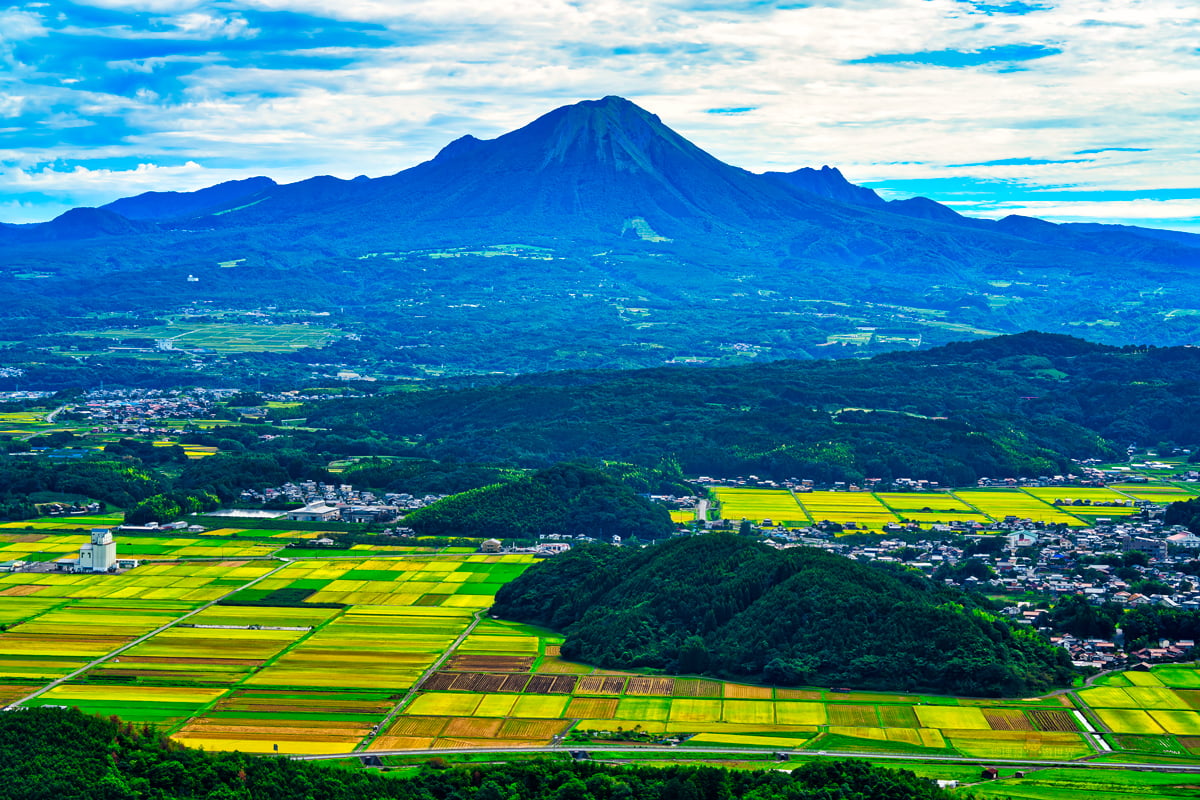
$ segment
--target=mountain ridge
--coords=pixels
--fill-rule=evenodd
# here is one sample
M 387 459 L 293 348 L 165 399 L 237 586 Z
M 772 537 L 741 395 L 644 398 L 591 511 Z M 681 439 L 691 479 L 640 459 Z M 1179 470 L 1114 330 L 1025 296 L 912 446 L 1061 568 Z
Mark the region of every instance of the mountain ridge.
M 38 326 L 95 328 L 93 313 L 154 311 L 160 319 L 183 309 L 277 307 L 337 313 L 349 332 L 372 332 L 375 365 L 389 374 L 416 374 L 444 363 L 464 372 L 527 371 L 576 366 L 648 366 L 685 359 L 840 357 L 1034 328 L 1094 335 L 1110 342 L 1189 343 L 1200 338 L 1200 236 L 1122 226 L 1060 225 L 1015 215 L 996 221 L 965 217 L 927 198 L 888 201 L 848 180 L 835 166 L 760 175 L 720 161 L 629 100 L 613 96 L 560 107 L 492 140 L 460 136 L 423 163 L 378 178 L 318 176 L 283 185 L 261 177 L 186 193 L 149 193 L 33 226 L 0 226 L 1 276 L 27 281 L 21 306 L 0 314 L 19 334 L 33 314 Z
M 1015 215 L 996 221 L 965 216 L 925 196 L 885 202 L 871 189 L 850 183 L 836 167 L 800 168 L 792 172 L 755 173 L 721 162 L 663 124 L 660 118 L 622 97 L 610 96 L 556 108 L 522 127 L 488 141 L 467 135 L 450 142 L 430 160 L 379 178 L 344 180 L 323 175 L 284 185 L 262 176 L 226 182 L 192 192 L 149 192 L 107 203 L 100 208 L 133 221 L 194 222 L 198 217 L 223 230 L 244 225 L 281 223 L 316 211 L 324 204 L 343 204 L 376 222 L 388 214 L 373 213 L 380 203 L 395 203 L 398 197 L 416 208 L 416 218 L 447 218 L 454 212 L 468 218 L 517 216 L 496 209 L 503 204 L 530 213 L 543 210 L 580 218 L 609 202 L 621 210 L 605 216 L 623 215 L 621 221 L 606 220 L 610 236 L 631 216 L 652 217 L 657 209 L 667 219 L 649 220 L 654 228 L 672 229 L 670 217 L 704 218 L 708 229 L 721 223 L 830 221 L 833 217 L 866 209 L 896 217 L 967 227 L 1047 244 L 1062 244 L 1067 226 Z M 1200 235 L 1127 226 L 1080 224 L 1066 238 L 1073 240 L 1080 234 L 1153 240 L 1163 247 L 1200 248 Z M 8 241 L 40 241 L 133 233 L 112 224 L 81 232 L 52 222 L 6 227 Z M 548 171 L 569 182 L 571 198 L 555 200 L 545 189 L 526 183 L 510 188 L 508 204 L 494 201 L 497 184 Z M 607 171 L 645 178 L 639 194 L 608 187 L 590 201 L 584 196 Z M 442 199 L 429 187 L 457 180 L 466 184 Z M 630 196 L 652 208 L 631 208 Z M 723 203 L 711 202 L 717 193 L 734 199 Z M 691 170 L 691 182 L 679 180 L 681 170 Z M 468 175 L 447 174 L 464 167 Z M 835 203 L 833 208 L 812 198 Z M 259 202 L 244 208 L 251 197 Z

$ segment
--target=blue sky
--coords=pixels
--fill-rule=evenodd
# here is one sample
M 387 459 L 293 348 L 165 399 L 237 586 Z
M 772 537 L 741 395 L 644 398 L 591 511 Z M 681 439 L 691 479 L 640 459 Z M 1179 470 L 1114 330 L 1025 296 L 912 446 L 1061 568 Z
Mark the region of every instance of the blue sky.
M 387 175 L 430 158 L 446 143 L 466 133 L 490 139 L 562 104 L 616 93 L 630 98 L 718 157 L 756 172 L 829 164 L 891 198 L 924 194 L 974 216 L 1028 214 L 1055 220 L 1121 222 L 1200 232 L 1200 2 L 1193 0 L 814 0 L 781 3 L 761 0 L 239 0 L 49 0 L 0 8 L 0 222 L 39 222 L 76 205 L 95 205 L 148 190 L 187 190 L 261 173 L 285 182 L 315 175 Z

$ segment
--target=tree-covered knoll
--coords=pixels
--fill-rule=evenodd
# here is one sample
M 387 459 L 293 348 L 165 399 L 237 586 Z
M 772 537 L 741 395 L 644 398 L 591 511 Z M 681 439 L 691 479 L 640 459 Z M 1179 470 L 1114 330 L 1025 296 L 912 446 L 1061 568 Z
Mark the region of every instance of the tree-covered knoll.
M 38 708 L 0 715 L 0 794 L 7 800 L 420 800 L 820 800 L 948 800 L 952 795 L 909 771 L 878 768 L 863 761 L 818 761 L 800 766 L 793 772 L 730 770 L 701 766 L 622 766 L 542 760 L 509 764 L 484 764 L 445 768 L 435 761 L 405 774 L 390 774 L 276 757 L 258 757 L 237 753 L 212 753 L 175 746 L 153 731 L 68 710 Z
M 0 515 L 7 519 L 23 519 L 37 516 L 37 511 L 28 496 L 46 492 L 92 497 L 117 506 L 129 506 L 160 492 L 164 482 L 155 471 L 140 464 L 114 460 L 111 456 L 95 455 L 65 462 L 17 456 L 0 455 Z
M 408 514 L 404 523 L 423 535 L 446 536 L 489 536 L 505 539 L 527 539 L 549 534 L 587 535 L 606 540 L 617 534 L 623 538 L 656 539 L 669 535 L 673 527 L 666 509 L 639 496 L 615 478 L 599 470 L 577 464 L 562 464 L 510 481 L 470 490 L 444 499 Z
M 1114 348 L 1060 335 L 1028 333 L 916 352 L 881 355 L 869 360 L 791 361 L 712 369 L 666 368 L 626 371 L 549 373 L 517 377 L 504 384 L 399 393 L 313 405 L 305 411 L 310 424 L 359 435 L 367 431 L 411 443 L 405 455 L 538 466 L 583 457 L 653 465 L 672 455 L 686 474 L 796 476 L 828 481 L 915 476 L 963 486 L 982 476 L 1033 476 L 1068 471 L 1074 458 L 1117 458 L 1130 443 L 1200 444 L 1192 418 L 1200 400 L 1200 350 L 1193 348 Z
M 1192 498 L 1188 500 L 1169 504 L 1164 513 L 1164 523 L 1170 525 L 1182 525 L 1186 527 L 1193 533 L 1200 534 L 1200 498 Z
M 1026 628 L 1019 628 L 987 611 L 985 600 L 932 582 L 915 573 L 865 564 L 813 548 L 776 549 L 728 534 L 712 534 L 675 540 L 638 551 L 591 544 L 532 567 L 498 592 L 493 610 L 495 616 L 552 627 L 565 633 L 564 656 L 611 668 L 647 668 L 675 673 L 695 673 L 789 685 L 808 684 L 894 690 L 929 690 L 975 696 L 1022 695 L 1064 684 L 1072 673 L 1066 654 Z

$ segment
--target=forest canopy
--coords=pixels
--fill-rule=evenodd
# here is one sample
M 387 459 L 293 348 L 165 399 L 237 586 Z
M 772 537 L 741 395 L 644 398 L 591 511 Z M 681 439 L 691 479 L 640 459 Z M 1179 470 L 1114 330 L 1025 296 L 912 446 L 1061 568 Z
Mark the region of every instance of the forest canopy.
M 916 573 L 861 563 L 817 549 L 801 547 L 778 550 L 728 533 L 681 538 L 636 551 L 597 544 L 577 548 L 531 568 L 499 591 L 491 613 L 498 617 L 547 626 L 565 632 L 564 657 L 610 668 L 642 668 L 678 674 L 701 674 L 786 685 L 800 684 L 984 696 L 1024 696 L 1066 683 L 1073 673 L 1066 654 L 1029 629 L 1017 627 L 989 612 L 987 600 L 930 581 Z
M 1036 476 L 1070 471 L 1073 459 L 1122 457 L 1129 443 L 1200 445 L 1191 417 L 1200 400 L 1200 352 L 1194 348 L 1114 348 L 1060 335 L 1029 333 L 906 353 L 890 353 L 863 360 L 788 361 L 709 369 L 681 368 L 529 374 L 495 385 L 447 387 L 328 402 L 306 408 L 307 423 L 351 435 L 373 435 L 412 442 L 405 455 L 537 467 L 578 458 L 625 461 L 648 466 L 673 456 L 687 475 L 755 474 L 772 478 L 803 477 L 823 482 L 911 477 L 964 486 L 983 476 Z
M 613 766 L 545 760 L 444 768 L 437 760 L 404 774 L 385 774 L 373 770 L 340 768 L 315 762 L 188 749 L 167 740 L 150 727 L 137 727 L 68 710 L 38 708 L 0 715 L 0 794 L 10 800 L 304 800 L 554 800 L 824 800 L 949 800 L 951 794 L 909 771 L 879 768 L 862 761 L 818 761 L 802 765 L 792 772 L 731 770 L 702 766 Z

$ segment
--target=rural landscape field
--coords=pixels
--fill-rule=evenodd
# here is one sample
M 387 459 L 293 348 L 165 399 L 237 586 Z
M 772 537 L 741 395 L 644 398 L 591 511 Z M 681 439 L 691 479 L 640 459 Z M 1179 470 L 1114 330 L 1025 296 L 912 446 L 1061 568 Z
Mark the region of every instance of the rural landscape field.
M 780 489 L 714 487 L 713 493 L 720 507 L 711 517 L 798 528 L 828 521 L 856 530 L 880 532 L 885 524 L 917 523 L 923 526 L 940 523 L 975 522 L 985 526 L 1011 518 L 1028 519 L 1034 522 L 1082 527 L 1094 524 L 1097 519 L 1133 515 L 1141 511 L 1137 501 L 1166 502 L 1185 500 L 1200 493 L 1194 484 L 1127 484 L 1100 488 L 1078 487 L 967 489 L 939 492 L 867 492 L 821 491 L 797 492 Z
M 1067 762 L 1085 759 L 1184 763 L 1200 755 L 1200 670 L 1190 664 L 1103 675 L 1092 683 L 1039 698 L 988 699 L 811 688 L 778 688 L 693 677 L 604 670 L 560 658 L 561 635 L 535 627 L 492 619 L 487 612 L 498 589 L 534 564 L 532 556 L 423 550 L 404 554 L 340 553 L 335 557 L 285 545 L 316 533 L 228 530 L 190 536 L 120 535 L 120 547 L 144 563 L 121 574 L 11 573 L 0 578 L 0 695 L 5 703 L 26 706 L 65 706 L 159 728 L 183 744 L 214 750 L 312 755 L 614 744 L 634 748 L 660 742 L 707 752 L 754 750 L 1007 761 Z M 85 540 L 80 533 L 28 528 L 0 533 L 5 554 L 35 559 L 60 557 Z M 904 508 L 904 495 L 866 496 L 864 506 Z M 778 514 L 756 494 L 745 494 L 762 513 Z M 744 494 L 721 490 L 724 503 Z
M 0 135 L 0 455 L 0 800 L 1190 800 L 1200 793 L 1200 202 L 1193 123 L 1200 75 L 1200 4 L 1178 0 L 817 0 L 549 0 L 525 4 L 292 0 L 17 0 L 0 12 L 6 120 Z

